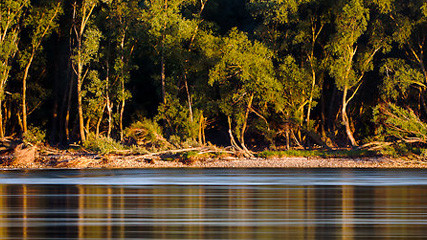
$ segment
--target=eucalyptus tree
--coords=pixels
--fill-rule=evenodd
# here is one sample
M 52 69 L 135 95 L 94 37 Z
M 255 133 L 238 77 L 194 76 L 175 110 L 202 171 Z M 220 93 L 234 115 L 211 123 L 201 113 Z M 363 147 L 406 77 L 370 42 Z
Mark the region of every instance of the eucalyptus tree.
M 44 1 L 42 4 L 32 7 L 24 21 L 28 31 L 30 32 L 30 43 L 21 51 L 20 64 L 24 70 L 22 81 L 22 123 L 23 133 L 27 133 L 27 80 L 29 76 L 30 68 L 36 56 L 43 48 L 42 43 L 53 31 L 58 26 L 57 21 L 58 17 L 62 12 L 62 2 L 52 1 Z
M 411 144 L 417 144 L 417 147 L 425 148 L 426 141 L 425 133 L 426 125 L 425 120 L 427 113 L 427 107 L 425 102 L 427 86 L 427 72 L 425 58 L 425 50 L 427 43 L 427 21 L 426 10 L 427 2 L 414 0 L 401 2 L 390 0 L 390 7 L 385 9 L 387 13 L 388 19 L 387 25 L 394 44 L 393 54 L 384 58 L 380 70 L 381 75 L 383 78 L 383 84 L 381 85 L 382 97 L 383 102 L 378 105 L 375 110 L 375 121 L 379 127 L 378 131 L 384 140 L 396 140 L 392 146 L 398 148 L 415 149 Z M 424 149 L 421 154 L 426 154 L 426 150 Z
M 100 99 L 96 127 L 96 136 L 99 136 L 99 129 L 102 122 L 104 112 L 107 111 L 108 118 L 107 137 L 110 137 L 116 122 L 119 127 L 118 131 L 120 135 L 120 139 L 123 140 L 123 119 L 126 103 L 131 97 L 130 91 L 126 89 L 126 84 L 130 79 L 131 70 L 136 67 L 132 62 L 132 57 L 138 41 L 140 37 L 137 33 L 141 30 L 138 20 L 142 13 L 139 4 L 140 1 L 134 0 L 125 1 L 121 0 L 113 0 L 105 4 L 96 16 L 96 21 L 103 34 L 103 39 L 100 48 L 99 60 L 97 62 L 97 67 L 100 72 L 99 77 L 103 79 L 98 81 L 101 88 L 102 94 L 97 97 Z
M 201 38 L 206 34 L 205 29 L 205 21 L 202 17 L 202 15 L 208 0 L 194 1 L 196 0 L 154 0 L 145 2 L 141 20 L 148 31 L 148 38 L 154 52 L 154 59 L 160 66 L 160 72 L 159 76 L 161 84 L 161 91 L 162 101 L 159 111 L 158 119 L 166 120 L 170 118 L 170 113 L 161 112 L 160 110 L 166 108 L 168 109 L 173 108 L 182 109 L 175 104 L 181 105 L 185 101 L 187 106 L 185 112 L 180 112 L 179 116 L 170 120 L 176 122 L 167 126 L 175 125 L 179 126 L 183 124 L 192 129 L 184 131 L 189 133 L 184 137 L 191 138 L 198 134 L 193 134 L 196 127 L 195 119 L 201 119 L 200 116 L 201 111 L 194 109 L 193 102 L 202 98 L 194 99 L 196 91 L 192 92 L 203 80 L 201 76 L 208 72 L 203 63 L 206 59 L 200 53 L 201 43 Z M 186 114 L 188 120 L 183 121 L 182 114 Z M 186 95 L 185 100 L 180 98 L 182 92 Z M 176 127 L 171 127 L 171 132 L 175 132 Z
M 312 117 L 312 110 L 317 104 L 317 100 L 320 96 L 322 89 L 322 77 L 325 70 L 323 62 L 327 54 L 324 49 L 328 36 L 325 32 L 325 25 L 330 25 L 330 16 L 332 1 L 324 0 L 291 0 L 287 1 L 279 0 L 268 1 L 264 0 L 251 0 L 249 5 L 254 15 L 262 19 L 262 24 L 258 27 L 257 34 L 261 41 L 271 48 L 274 52 L 275 65 L 276 73 L 283 85 L 283 97 L 285 101 L 282 116 L 286 124 L 283 126 L 288 146 L 290 133 L 297 144 L 306 137 L 301 135 L 302 130 L 307 134 L 313 135 L 314 124 L 310 121 Z M 295 132 L 298 133 L 300 140 L 295 137 Z
M 138 37 L 135 33 L 140 29 L 137 29 L 137 19 L 142 15 L 142 11 L 137 0 L 126 1 L 120 0 L 114 0 L 111 5 L 111 23 L 110 27 L 116 28 L 115 32 L 111 28 L 114 37 L 113 41 L 115 44 L 117 54 L 114 65 L 115 75 L 114 79 L 119 79 L 117 99 L 117 103 L 119 106 L 119 128 L 121 141 L 123 141 L 123 118 L 126 102 L 131 96 L 130 92 L 126 89 L 125 85 L 130 79 L 130 72 L 134 67 L 132 61 L 132 57 L 136 45 L 138 41 Z M 112 107 L 109 102 L 107 106 L 109 114 L 109 127 L 107 132 L 108 137 L 111 130 L 111 123 L 112 119 L 111 112 Z M 108 88 L 106 92 L 110 91 Z
M 181 37 L 178 35 L 179 29 L 179 22 L 181 17 L 180 12 L 182 6 L 185 0 L 150 0 L 144 2 L 144 7 L 141 20 L 146 24 L 149 33 L 152 39 L 152 43 L 157 55 L 160 57 L 160 68 L 161 90 L 161 94 L 163 103 L 166 103 L 166 73 L 165 60 L 171 45 Z
M 90 64 L 92 60 L 94 60 L 98 52 L 100 39 L 102 35 L 98 28 L 93 23 L 91 18 L 97 5 L 102 2 L 109 2 L 109 0 L 84 0 L 80 2 L 74 1 L 73 4 L 73 23 L 71 31 L 72 35 L 72 66 L 77 79 L 76 83 L 77 91 L 77 103 L 80 139 L 83 143 L 86 140 L 85 133 L 83 108 L 82 99 L 82 87 L 85 79 L 90 71 Z
M 382 48 L 385 52 L 388 48 L 389 39 L 385 36 L 381 26 L 382 22 L 377 21 L 377 19 L 371 19 L 370 8 L 369 2 L 365 2 L 361 0 L 352 0 L 348 1 L 342 1 L 338 2 L 334 11 L 335 15 L 335 27 L 336 31 L 328 46 L 332 57 L 329 66 L 331 76 L 335 79 L 335 83 L 338 89 L 342 91 L 341 112 L 341 121 L 344 126 L 346 135 L 352 146 L 358 146 L 353 134 L 351 121 L 348 115 L 348 106 L 358 92 L 363 82 L 364 77 L 367 72 L 373 69 L 373 63 L 374 57 Z M 362 35 L 368 40 L 361 40 Z
M 382 87 L 384 99 L 388 101 L 404 100 L 406 107 L 410 107 L 410 99 L 414 97 L 411 90 L 415 90 L 418 96 L 414 98 L 418 100 L 417 106 L 421 106 L 416 111 L 418 114 L 423 113 L 423 115 L 427 114 L 427 108 L 425 100 L 427 87 L 427 65 L 425 59 L 425 51 L 427 44 L 427 17 L 425 16 L 426 4 L 424 1 L 416 0 L 401 2 L 390 0 L 392 4 L 387 11 L 389 17 L 388 26 L 392 31 L 392 38 L 398 47 L 394 51 L 400 54 L 384 59 L 380 70 L 384 80 Z
M 248 127 L 248 122 L 249 114 L 253 113 L 266 121 L 266 117 L 261 112 L 268 106 L 275 106 L 276 109 L 280 109 L 282 101 L 280 92 L 282 88 L 281 84 L 275 77 L 272 59 L 273 53 L 260 42 L 249 40 L 246 34 L 241 32 L 234 28 L 230 32 L 226 37 L 222 38 L 220 43 L 217 47 L 218 55 L 218 62 L 211 70 L 209 74 L 209 85 L 216 86 L 220 89 L 220 99 L 218 99 L 218 103 L 220 110 L 228 117 L 229 131 L 232 146 L 250 155 L 245 143 L 245 133 Z M 238 137 L 237 140 L 233 137 L 232 126 L 234 120 L 234 131 Z
M 30 7 L 30 0 L 4 0 L 0 5 L 0 138 L 3 138 L 5 134 L 3 114 L 2 113 L 2 109 L 3 101 L 5 97 L 5 92 L 6 86 L 11 68 L 12 63 L 18 50 L 19 35 L 23 16 L 28 7 Z
M 206 0 L 200 1 L 199 11 L 196 11 L 195 16 L 191 12 L 189 17 L 184 17 L 183 12 L 198 4 L 198 1 L 192 0 L 150 0 L 144 2 L 144 7 L 141 19 L 146 26 L 148 30 L 150 41 L 157 55 L 160 59 L 160 70 L 161 90 L 162 102 L 166 102 L 167 85 L 166 80 L 166 64 L 167 58 L 172 56 L 181 50 L 184 42 L 189 42 L 190 49 L 195 37 L 196 37 L 201 19 L 200 16 L 205 6 Z

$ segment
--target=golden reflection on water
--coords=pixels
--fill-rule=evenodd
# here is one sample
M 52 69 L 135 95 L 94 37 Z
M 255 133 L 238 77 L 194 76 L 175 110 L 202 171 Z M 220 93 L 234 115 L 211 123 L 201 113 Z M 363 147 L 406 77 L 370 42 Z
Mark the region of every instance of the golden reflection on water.
M 111 239 L 140 238 L 163 239 L 292 239 L 364 239 L 375 236 L 385 239 L 405 236 L 421 238 L 427 236 L 427 192 L 424 186 L 374 187 L 342 186 L 327 187 L 317 186 L 294 186 L 290 187 L 278 186 L 242 186 L 238 187 L 222 186 L 135 186 L 131 187 L 111 186 L 78 186 L 0 185 L 0 239 L 62 238 L 73 239 Z

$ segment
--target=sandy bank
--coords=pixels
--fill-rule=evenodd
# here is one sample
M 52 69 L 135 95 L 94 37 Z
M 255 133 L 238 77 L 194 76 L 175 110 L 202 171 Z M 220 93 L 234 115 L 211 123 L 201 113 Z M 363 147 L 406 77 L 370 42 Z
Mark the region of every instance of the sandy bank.
M 189 162 L 184 162 L 177 159 L 173 159 L 163 160 L 159 158 L 141 158 L 137 156 L 119 156 L 115 155 L 99 156 L 95 155 L 89 156 L 63 155 L 56 159 L 39 157 L 35 161 L 27 163 L 21 163 L 13 165 L 9 164 L 2 164 L 0 167 L 6 169 L 21 169 L 25 168 L 38 169 L 56 169 L 79 168 L 87 168 L 91 169 L 102 168 L 112 169 L 125 168 L 427 168 L 427 162 L 418 160 L 394 159 L 384 157 L 370 158 L 317 158 L 297 157 L 275 158 L 268 159 L 260 158 L 253 158 L 253 159 L 229 157 L 220 159 L 206 159 Z
M 334 158 L 329 159 L 317 158 L 293 157 L 265 159 L 261 158 L 247 159 L 236 158 L 216 159 L 208 159 L 200 161 L 196 161 L 190 164 L 185 164 L 179 161 L 147 160 L 132 160 L 132 156 L 127 158 L 118 158 L 110 162 L 102 163 L 99 165 L 95 163 L 87 166 L 90 167 L 115 168 L 180 168 L 184 167 L 201 168 L 427 168 L 427 162 L 402 160 L 383 158 L 352 159 Z

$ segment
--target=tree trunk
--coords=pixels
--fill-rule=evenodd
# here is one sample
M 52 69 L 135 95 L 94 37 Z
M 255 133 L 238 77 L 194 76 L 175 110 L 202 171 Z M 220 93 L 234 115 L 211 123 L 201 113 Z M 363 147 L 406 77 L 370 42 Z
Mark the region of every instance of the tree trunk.
M 190 119 L 192 123 L 193 121 L 193 115 L 192 104 L 191 97 L 187 81 L 187 75 L 188 74 L 184 73 L 184 82 L 186 90 L 188 104 Z
M 0 138 L 3 139 L 5 135 L 4 132 L 3 125 L 3 121 L 2 106 L 2 100 L 0 97 Z
M 86 122 L 86 125 L 85 130 L 84 128 L 86 134 L 89 135 L 90 129 L 91 117 L 89 117 Z
M 165 84 L 165 71 L 164 54 L 164 45 L 162 41 L 161 64 L 161 83 L 162 99 L 163 103 L 166 103 L 166 98 L 165 93 L 166 95 Z
M 107 137 L 109 138 L 111 136 L 112 126 L 112 111 L 113 105 L 112 107 L 111 102 L 109 98 L 109 94 L 107 92 L 107 97 L 106 104 L 108 116 L 108 122 Z
M 290 134 L 289 125 L 287 122 L 285 132 L 286 146 L 286 150 L 290 150 Z
M 107 138 L 110 138 L 112 126 L 112 108 L 109 94 L 110 90 L 109 85 L 110 85 L 109 80 L 109 69 L 110 71 L 109 65 L 109 61 L 108 63 L 109 58 L 108 57 L 106 65 L 107 69 L 106 82 L 106 101 L 102 111 L 101 119 L 105 108 L 107 108 L 108 120 Z M 108 49 L 110 49 L 110 44 L 109 42 Z M 100 126 L 100 121 L 99 124 Z M 97 128 L 99 128 L 98 126 Z
M 245 145 L 245 141 L 244 137 L 247 125 L 247 122 L 250 110 L 251 109 L 254 96 L 254 94 L 253 93 L 250 97 L 246 111 L 244 121 L 241 132 L 240 141 L 242 147 L 245 152 L 250 153 L 248 149 L 247 149 Z
M 312 104 L 314 91 L 315 86 L 316 82 L 316 75 L 314 69 L 312 69 L 312 84 L 310 94 L 308 105 L 308 109 L 307 113 L 306 124 L 307 128 L 310 128 L 310 117 Z
M 198 140 L 200 145 L 205 145 L 206 141 L 205 140 L 205 132 L 204 132 L 206 125 L 206 120 L 203 115 L 203 113 L 201 113 L 199 123 L 199 127 Z
M 238 151 L 243 152 L 243 149 L 239 146 L 235 140 L 235 139 L 232 132 L 232 128 L 231 117 L 228 116 L 228 122 L 229 128 L 228 132 L 230 137 L 230 143 L 232 147 L 233 147 Z
M 357 143 L 355 139 L 351 130 L 350 123 L 347 113 L 347 106 L 348 102 L 347 101 L 348 88 L 347 85 L 344 89 L 343 95 L 342 108 L 342 112 L 341 117 L 342 115 L 342 121 L 345 127 L 346 132 L 347 136 L 350 141 L 352 146 L 357 146 Z
M 96 128 L 96 132 L 95 135 L 97 139 L 99 136 L 100 130 L 99 132 L 100 128 L 100 125 L 102 121 L 103 115 L 107 104 L 106 102 L 103 106 L 101 114 L 97 122 Z M 108 135 L 107 137 L 109 137 Z
M 122 93 L 123 95 L 120 111 L 119 126 L 120 130 L 120 138 L 122 142 L 124 140 L 123 125 L 123 118 L 125 106 L 124 89 L 124 82 L 122 82 Z
M 79 127 L 80 139 L 82 143 L 86 141 L 84 129 L 83 109 L 82 102 L 81 90 L 82 86 L 82 68 L 83 68 L 80 62 L 78 64 L 77 89 L 77 93 L 78 107 Z
M 164 10 L 166 14 L 165 15 L 164 19 L 164 23 L 162 35 L 161 46 L 161 79 L 162 95 L 162 99 L 163 103 L 166 103 L 166 99 L 165 80 L 165 44 L 167 21 L 167 14 L 168 2 L 169 1 L 165 0 Z
M 73 90 L 74 80 L 74 76 L 71 76 L 68 91 L 67 108 L 65 119 L 64 127 L 66 136 L 67 143 L 68 142 L 70 138 L 69 133 L 69 124 L 71 107 L 71 103 Z
M 31 66 L 35 53 L 35 50 L 33 49 L 31 56 L 27 64 L 25 69 L 23 78 L 22 95 L 22 119 L 23 133 L 26 133 L 27 131 L 27 116 L 26 97 L 26 92 L 27 88 L 26 84 L 28 76 L 30 66 Z

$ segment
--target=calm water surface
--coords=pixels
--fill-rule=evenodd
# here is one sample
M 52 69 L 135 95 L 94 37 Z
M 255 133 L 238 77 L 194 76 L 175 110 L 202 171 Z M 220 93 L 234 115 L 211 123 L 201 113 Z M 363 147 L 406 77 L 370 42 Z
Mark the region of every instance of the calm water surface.
M 292 239 L 427 239 L 427 170 L 337 170 L 323 169 L 307 170 L 285 169 L 255 169 L 251 170 L 237 169 L 227 170 L 211 169 L 159 170 L 107 170 L 27 171 L 0 171 L 0 239 Z

